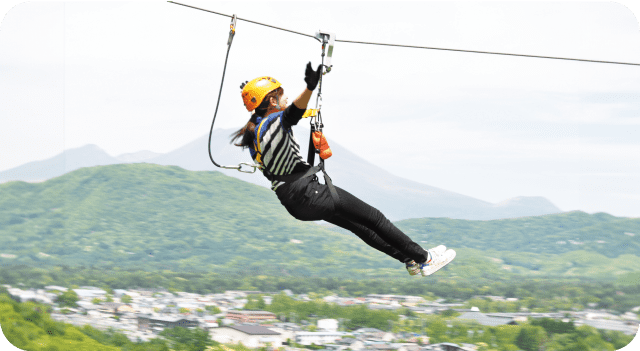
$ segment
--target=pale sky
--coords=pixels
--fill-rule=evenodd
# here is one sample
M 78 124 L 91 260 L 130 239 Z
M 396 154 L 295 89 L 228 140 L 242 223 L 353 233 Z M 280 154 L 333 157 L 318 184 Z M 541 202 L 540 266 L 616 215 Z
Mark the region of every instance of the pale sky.
M 640 217 L 640 67 L 364 45 L 337 42 L 334 49 L 333 70 L 323 81 L 323 117 L 329 138 L 392 173 L 419 182 L 494 203 L 518 196 L 543 196 L 564 211 L 606 212 L 618 216 Z M 94 143 L 113 156 L 143 150 L 166 153 L 208 134 L 219 90 L 230 23 L 229 18 L 164 2 L 17 2 L 5 7 L 0 32 L 0 171 L 53 156 L 67 149 Z M 614 2 L 361 2 L 225 2 L 184 0 L 180 2 L 313 35 L 318 29 L 336 32 L 337 39 L 640 63 L 640 30 L 634 5 Z M 241 127 L 249 116 L 241 102 L 239 83 L 269 74 L 282 82 L 290 102 L 304 89 L 305 63 L 320 64 L 321 45 L 313 39 L 239 20 L 229 60 L 216 128 Z M 295 131 L 301 141 L 306 138 L 308 122 L 302 121 Z

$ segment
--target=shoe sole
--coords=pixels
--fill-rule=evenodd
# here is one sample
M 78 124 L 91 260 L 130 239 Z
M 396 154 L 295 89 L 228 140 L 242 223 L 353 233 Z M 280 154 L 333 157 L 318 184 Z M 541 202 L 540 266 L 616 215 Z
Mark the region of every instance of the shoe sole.
M 440 245 L 430 249 L 428 250 L 435 252 L 439 255 L 441 255 L 446 252 L 446 246 L 442 245 Z M 421 271 L 418 267 L 418 271 L 414 273 L 414 272 L 409 271 L 409 274 L 412 276 L 417 275 L 421 275 Z
M 433 274 L 454 260 L 456 256 L 456 252 L 454 250 L 450 249 L 443 254 L 443 260 L 439 262 L 429 266 L 425 269 L 422 270 L 422 276 L 428 276 Z

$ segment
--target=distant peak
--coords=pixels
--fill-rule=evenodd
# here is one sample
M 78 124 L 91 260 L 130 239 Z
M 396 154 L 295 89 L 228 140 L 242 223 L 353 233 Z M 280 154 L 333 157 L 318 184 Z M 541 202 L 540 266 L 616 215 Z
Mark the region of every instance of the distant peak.
M 98 151 L 105 152 L 104 150 L 97 145 L 93 144 L 86 144 L 86 145 L 78 147 L 65 149 L 64 151 L 66 152 L 85 151 Z
M 521 208 L 535 209 L 540 214 L 547 214 L 558 213 L 563 212 L 550 201 L 544 197 L 538 196 L 519 196 L 513 198 L 507 199 L 492 206 L 495 208 L 501 208 L 505 210 L 512 211 Z

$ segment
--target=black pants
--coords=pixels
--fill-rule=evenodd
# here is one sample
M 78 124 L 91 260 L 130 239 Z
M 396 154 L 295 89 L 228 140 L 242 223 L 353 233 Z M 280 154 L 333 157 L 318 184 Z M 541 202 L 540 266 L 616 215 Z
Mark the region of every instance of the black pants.
M 427 260 L 427 252 L 390 222 L 381 212 L 341 188 L 335 187 L 339 197 L 339 203 L 335 203 L 326 184 L 319 183 L 317 176 L 311 176 L 289 183 L 283 184 L 276 189 L 276 193 L 280 201 L 290 214 L 298 220 L 307 221 L 323 220 L 348 230 L 354 233 L 370 246 L 404 263 L 414 260 L 419 263 Z

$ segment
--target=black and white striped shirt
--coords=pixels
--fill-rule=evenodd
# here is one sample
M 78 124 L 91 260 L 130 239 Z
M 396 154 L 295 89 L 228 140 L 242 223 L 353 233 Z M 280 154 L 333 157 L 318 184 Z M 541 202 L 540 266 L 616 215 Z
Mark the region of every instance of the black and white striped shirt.
M 311 167 L 303 158 L 300 152 L 300 146 L 293 134 L 291 127 L 299 122 L 306 110 L 297 108 L 293 103 L 283 111 L 274 113 L 264 118 L 259 116 L 256 121 L 255 138 L 260 137 L 259 144 L 262 163 L 269 172 L 274 175 L 287 175 L 300 172 L 305 172 Z M 273 180 L 271 189 L 274 191 L 285 182 Z M 258 153 L 254 148 L 250 148 L 252 158 L 257 162 Z M 258 145 L 257 139 L 255 144 Z

